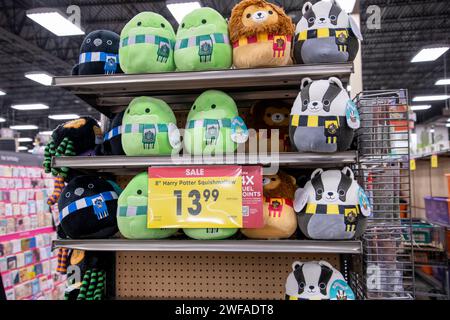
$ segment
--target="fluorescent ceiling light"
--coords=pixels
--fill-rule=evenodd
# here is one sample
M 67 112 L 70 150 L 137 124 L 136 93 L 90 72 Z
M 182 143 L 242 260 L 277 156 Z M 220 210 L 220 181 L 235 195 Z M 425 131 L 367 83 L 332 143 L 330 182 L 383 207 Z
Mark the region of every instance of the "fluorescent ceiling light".
M 10 129 L 15 130 L 34 130 L 38 129 L 38 126 L 34 125 L 14 125 L 10 126 Z
M 25 73 L 25 77 L 29 79 L 39 83 L 46 86 L 50 86 L 52 84 L 52 80 L 53 78 L 50 74 L 43 72 L 27 72 L 29 73 Z
M 355 6 L 356 0 L 336 0 L 337 4 L 346 12 L 348 13 L 352 13 Z M 329 2 L 332 0 L 327 0 L 325 1 Z
M 37 134 L 42 135 L 50 135 L 54 132 L 52 131 L 41 131 Z
M 430 133 L 435 133 L 435 129 L 430 129 Z
M 32 142 L 33 140 L 32 138 L 22 137 L 24 138 L 19 138 L 17 139 L 19 143 L 20 142 Z
M 450 123 L 448 123 L 447 122 L 446 127 L 450 127 Z
M 2 117 L 0 117 L 0 123 L 6 122 L 6 119 Z
M 24 146 L 19 146 L 18 149 L 20 151 L 27 151 L 28 149 L 28 147 Z
M 26 14 L 28 17 L 48 30 L 58 36 L 63 36 L 82 35 L 86 33 L 79 27 L 67 19 L 67 17 L 57 9 L 47 8 L 39 8 L 37 9 L 27 10 Z
M 29 148 L 28 153 L 33 153 L 34 151 L 34 149 L 30 149 Z
M 24 110 L 28 111 L 33 110 L 38 110 L 49 109 L 49 106 L 41 103 L 34 103 L 32 104 L 21 104 L 11 105 L 11 108 L 14 109 L 24 111 Z
M 415 106 L 411 106 L 411 110 L 414 111 L 427 110 L 431 108 L 431 105 L 413 105 Z
M 450 78 L 446 78 L 448 79 L 441 79 L 436 82 L 435 85 L 450 85 Z
M 196 9 L 201 8 L 201 4 L 197 1 L 183 2 L 178 1 L 174 1 L 172 2 L 168 1 L 167 3 L 167 7 L 178 23 L 180 24 L 182 20 L 185 16 L 191 12 Z
M 450 98 L 450 96 L 448 95 L 432 95 L 428 96 L 418 96 L 413 98 L 413 102 L 430 101 L 435 101 L 446 100 Z
M 53 120 L 69 120 L 76 119 L 80 118 L 80 116 L 76 114 L 56 114 L 54 115 L 50 115 L 47 117 Z
M 422 49 L 411 61 L 413 63 L 431 61 L 433 61 L 437 59 L 449 50 L 450 46 L 438 46 L 440 47 L 426 48 Z
M 0 91 L 0 96 L 2 96 L 6 95 L 6 92 L 5 92 L 1 90 Z

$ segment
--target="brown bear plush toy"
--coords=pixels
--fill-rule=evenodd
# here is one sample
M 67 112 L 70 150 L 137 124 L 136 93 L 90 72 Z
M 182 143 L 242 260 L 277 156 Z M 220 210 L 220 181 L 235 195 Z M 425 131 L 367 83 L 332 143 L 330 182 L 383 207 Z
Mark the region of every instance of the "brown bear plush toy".
M 295 178 L 280 171 L 277 175 L 264 176 L 263 181 L 263 185 L 264 201 L 263 205 L 264 227 L 259 229 L 242 229 L 241 232 L 249 238 L 258 239 L 285 239 L 291 237 L 297 229 L 297 218 L 293 208 L 293 201 L 296 188 L 296 183 Z
M 267 151 L 272 152 L 272 142 L 271 140 L 272 134 L 271 130 L 278 130 L 279 141 L 278 142 L 278 152 L 286 152 L 290 151 L 289 124 L 290 118 L 291 104 L 288 103 L 282 100 L 259 100 L 250 108 L 250 115 L 248 123 L 248 127 L 254 129 L 258 132 L 258 150 L 262 149 L 259 145 L 261 143 L 261 139 L 265 139 L 267 142 Z M 248 140 L 254 142 L 256 140 L 250 139 Z
M 229 25 L 230 38 L 233 46 L 233 63 L 236 68 L 247 68 L 260 67 L 281 66 L 292 64 L 291 52 L 294 30 L 294 26 L 290 17 L 286 15 L 283 9 L 271 3 L 261 0 L 244 0 L 237 4 L 232 10 Z

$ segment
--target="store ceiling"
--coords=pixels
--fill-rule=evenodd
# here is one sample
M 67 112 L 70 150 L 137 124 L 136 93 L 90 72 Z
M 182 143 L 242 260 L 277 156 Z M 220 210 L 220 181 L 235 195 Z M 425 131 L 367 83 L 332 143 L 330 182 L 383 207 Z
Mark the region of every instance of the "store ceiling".
M 0 0 L 0 90 L 6 91 L 8 95 L 0 97 L 1 116 L 7 118 L 7 122 L 0 125 L 6 126 L 26 123 L 39 124 L 41 130 L 54 128 L 59 122 L 48 119 L 48 114 L 69 113 L 90 114 L 98 117 L 98 113 L 76 97 L 58 88 L 45 87 L 25 78 L 24 73 L 30 71 L 45 71 L 55 75 L 68 75 L 78 56 L 78 50 L 84 36 L 64 37 L 57 37 L 25 16 L 25 11 L 32 8 L 45 7 L 57 8 L 64 12 L 69 5 L 80 5 L 82 25 L 86 32 L 98 29 L 109 29 L 119 33 L 126 22 L 137 13 L 144 11 L 154 11 L 163 14 L 177 29 L 177 23 L 166 7 L 164 1 L 76 0 Z M 447 0 L 361 0 L 362 30 L 365 38 L 362 49 L 364 90 L 408 88 L 411 97 L 421 94 L 431 94 L 442 93 L 445 88 L 434 86 L 435 80 L 444 77 L 444 68 L 443 57 L 434 62 L 415 64 L 410 63 L 411 58 L 425 45 L 446 42 L 450 33 L 450 7 Z M 369 30 L 366 26 L 366 8 L 371 5 L 377 5 L 382 9 L 381 30 Z M 228 17 L 233 6 L 239 0 L 203 0 L 202 5 L 215 8 Z M 13 103 L 24 103 L 37 102 L 47 103 L 51 110 L 29 111 L 14 111 L 9 107 Z M 295 20 L 299 19 L 303 1 L 287 0 L 278 1 Z M 445 103 L 435 103 L 432 110 L 420 113 L 418 118 L 423 121 L 436 113 L 440 113 Z M 31 135 L 36 132 L 28 132 L 21 136 Z M 449 63 L 450 56 L 446 55 Z

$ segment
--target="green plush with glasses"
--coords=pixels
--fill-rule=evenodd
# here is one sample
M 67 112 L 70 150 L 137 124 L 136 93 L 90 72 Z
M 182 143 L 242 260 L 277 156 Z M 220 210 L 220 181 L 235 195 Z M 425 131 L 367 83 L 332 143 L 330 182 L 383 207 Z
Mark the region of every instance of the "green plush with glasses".
M 129 21 L 122 30 L 120 37 L 120 43 L 119 56 L 122 70 L 128 74 L 144 73 L 163 72 L 173 71 L 175 69 L 174 58 L 175 34 L 173 28 L 167 20 L 162 16 L 153 12 L 142 12 Z

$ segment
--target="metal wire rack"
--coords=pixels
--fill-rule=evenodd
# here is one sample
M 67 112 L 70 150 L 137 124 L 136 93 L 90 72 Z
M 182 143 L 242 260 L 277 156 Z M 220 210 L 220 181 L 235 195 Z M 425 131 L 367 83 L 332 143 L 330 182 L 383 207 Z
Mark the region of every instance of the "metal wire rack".
M 391 90 L 389 91 L 364 91 L 355 98 L 361 117 L 361 128 L 358 132 L 358 158 L 356 171 L 360 183 L 368 193 L 373 209 L 372 217 L 368 219 L 367 230 L 363 237 L 363 276 L 351 280 L 358 292 L 363 292 L 365 299 L 413 299 L 415 295 L 413 248 L 403 240 L 412 234 L 412 225 L 409 212 L 410 199 L 409 142 L 409 119 L 408 96 L 406 90 Z

